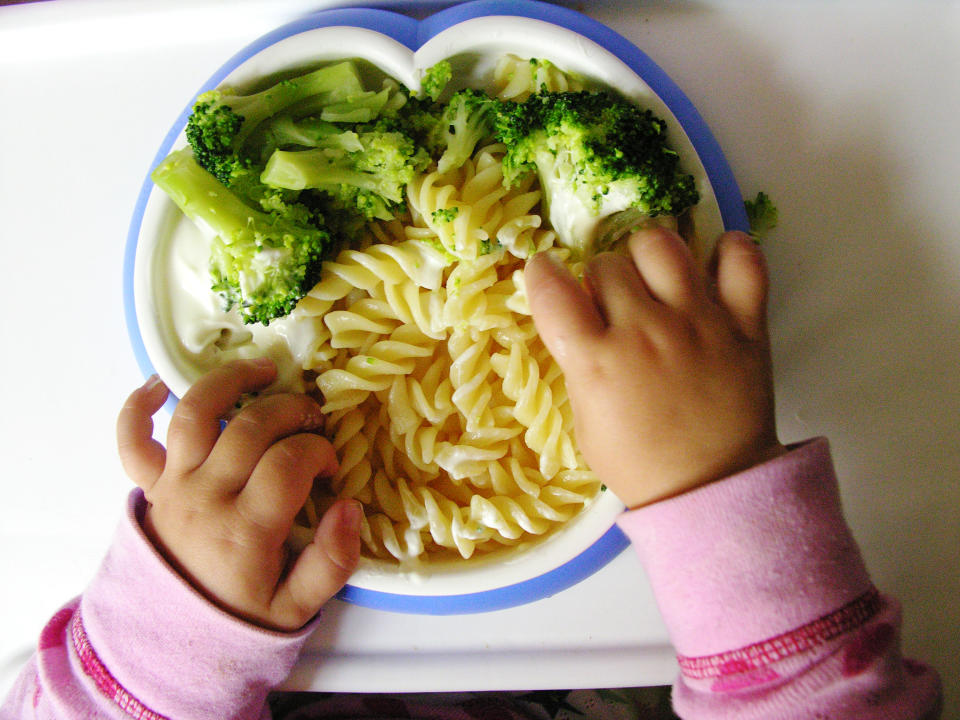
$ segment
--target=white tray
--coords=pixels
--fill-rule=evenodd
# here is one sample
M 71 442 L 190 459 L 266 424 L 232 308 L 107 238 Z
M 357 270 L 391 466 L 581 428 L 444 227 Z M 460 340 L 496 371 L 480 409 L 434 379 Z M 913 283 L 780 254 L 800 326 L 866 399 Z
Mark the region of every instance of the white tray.
M 960 14 L 956 3 L 779 3 L 641 4 L 594 2 L 585 13 L 613 28 L 653 58 L 693 101 L 717 137 L 745 194 L 766 189 L 781 206 L 782 226 L 766 248 L 774 277 L 771 313 L 781 436 L 787 442 L 822 433 L 832 439 L 848 517 L 879 587 L 903 600 L 905 649 L 942 669 L 948 694 L 944 717 L 959 717 L 960 581 L 960 374 L 960 243 L 956 180 Z M 0 291 L 6 314 L 0 375 L 6 382 L 0 429 L 3 463 L 0 514 L 0 669 L 4 693 L 47 620 L 66 599 L 81 592 L 103 556 L 129 487 L 116 459 L 112 429 L 123 398 L 142 381 L 125 331 L 121 303 L 122 247 L 145 169 L 188 96 L 232 54 L 266 31 L 320 7 L 316 2 L 73 2 L 0 7 L 0 241 L 8 264 Z M 538 603 L 487 614 L 444 617 L 400 615 L 334 603 L 287 686 L 302 689 L 386 691 L 638 685 L 667 683 L 676 671 L 667 639 L 639 565 L 629 550 L 587 581 Z M 53 292 L 37 292 L 37 269 Z

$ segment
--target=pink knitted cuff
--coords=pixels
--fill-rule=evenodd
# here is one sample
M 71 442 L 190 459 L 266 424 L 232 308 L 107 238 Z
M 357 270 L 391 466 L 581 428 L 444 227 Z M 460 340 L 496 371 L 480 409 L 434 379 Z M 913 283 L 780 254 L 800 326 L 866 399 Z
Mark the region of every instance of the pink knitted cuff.
M 623 514 L 617 522 L 631 539 L 648 573 L 663 616 L 679 655 L 689 659 L 718 655 L 783 636 L 870 595 L 872 587 L 858 549 L 843 518 L 828 443 L 822 438 L 798 446 L 782 457 L 677 497 Z

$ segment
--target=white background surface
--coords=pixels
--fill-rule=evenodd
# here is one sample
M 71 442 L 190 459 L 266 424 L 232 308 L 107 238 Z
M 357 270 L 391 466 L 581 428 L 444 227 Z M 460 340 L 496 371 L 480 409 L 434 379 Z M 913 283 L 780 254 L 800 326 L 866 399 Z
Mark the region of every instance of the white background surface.
M 904 651 L 934 663 L 946 679 L 946 719 L 960 716 L 960 439 L 960 194 L 957 189 L 960 45 L 960 4 L 944 2 L 586 3 L 580 9 L 628 37 L 665 69 L 697 106 L 724 149 L 745 194 L 766 190 L 777 200 L 783 222 L 766 247 L 774 279 L 771 314 L 781 438 L 787 442 L 822 433 L 831 437 L 848 517 L 879 587 L 899 597 L 905 607 Z M 296 0 L 268 3 L 55 2 L 0 8 L 0 212 L 3 410 L 0 414 L 0 690 L 5 692 L 49 615 L 86 585 L 105 551 L 128 489 L 112 444 L 115 416 L 127 393 L 142 381 L 125 336 L 121 290 L 122 253 L 132 207 L 157 146 L 190 96 L 224 60 L 259 35 L 324 4 Z M 589 581 L 542 603 L 493 614 L 442 618 L 391 615 L 334 603 L 290 686 L 367 690 L 601 686 L 668 682 L 675 669 L 640 569 L 629 551 Z

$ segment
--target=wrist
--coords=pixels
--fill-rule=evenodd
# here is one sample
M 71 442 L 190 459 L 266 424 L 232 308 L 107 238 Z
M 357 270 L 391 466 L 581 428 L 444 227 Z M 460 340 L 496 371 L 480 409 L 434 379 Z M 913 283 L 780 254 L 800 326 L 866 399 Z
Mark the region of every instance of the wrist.
M 714 454 L 703 457 L 688 457 L 687 461 L 673 464 L 671 468 L 660 473 L 650 473 L 640 482 L 633 480 L 621 499 L 629 509 L 637 509 L 680 496 L 704 486 L 730 477 L 776 459 L 789 451 L 775 438 L 769 441 L 738 450 L 732 450 L 718 455 Z
M 271 632 L 243 621 L 213 605 L 172 569 L 143 530 L 145 502 L 139 490 L 132 492 L 125 517 L 105 560 L 81 599 L 82 635 L 92 650 L 83 661 L 90 672 L 100 677 L 110 677 L 123 692 L 116 695 L 117 700 L 132 697 L 158 715 L 172 717 L 253 717 L 264 704 L 268 690 L 280 684 L 291 670 L 313 626 L 291 633 Z

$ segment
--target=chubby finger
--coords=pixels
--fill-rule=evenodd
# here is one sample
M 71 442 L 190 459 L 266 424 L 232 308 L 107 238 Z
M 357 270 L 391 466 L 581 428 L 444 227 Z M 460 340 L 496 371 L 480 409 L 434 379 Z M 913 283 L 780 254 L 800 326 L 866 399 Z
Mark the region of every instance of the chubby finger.
M 144 490 L 149 490 L 154 484 L 163 472 L 166 460 L 166 453 L 162 444 L 152 438 L 154 426 L 152 416 L 165 404 L 169 391 L 157 375 L 153 375 L 139 388 L 128 397 L 118 416 L 116 428 L 118 451 L 122 466 L 129 477 L 136 485 Z
M 332 476 L 339 466 L 333 447 L 326 438 L 310 433 L 302 433 L 281 439 L 268 449 L 250 476 L 237 498 L 238 508 L 247 520 L 262 528 L 276 529 L 280 537 L 286 537 L 297 513 L 303 507 L 315 478 Z
M 628 245 L 639 273 L 650 295 L 663 304 L 682 311 L 688 310 L 706 298 L 704 285 L 689 247 L 677 233 L 663 227 L 651 227 L 636 232 L 629 238 Z
M 262 397 L 244 408 L 226 425 L 204 463 L 205 469 L 209 471 L 209 476 L 217 478 L 219 491 L 230 493 L 239 492 L 269 449 L 281 439 L 301 432 L 319 430 L 323 425 L 324 420 L 319 403 L 304 394 L 283 393 Z
M 567 268 L 549 253 L 542 252 L 535 255 L 526 262 L 524 277 L 527 295 L 533 319 L 540 336 L 553 356 L 562 367 L 570 360 L 572 355 L 589 347 L 589 343 L 601 337 L 606 325 L 593 300 Z
M 603 253 L 592 258 L 585 271 L 585 277 L 597 305 L 607 324 L 617 326 L 630 326 L 646 320 L 656 309 L 631 259 L 619 254 Z
M 360 555 L 360 525 L 363 512 L 357 500 L 347 499 L 338 501 L 328 509 L 321 520 L 311 544 L 306 547 L 295 561 L 290 571 L 278 588 L 270 607 L 271 616 L 276 626 L 290 630 L 300 628 L 307 622 L 345 585 L 357 566 Z
M 765 259 L 761 250 L 749 235 L 735 230 L 724 234 L 718 242 L 716 264 L 716 281 L 718 301 L 730 314 L 743 334 L 753 340 L 761 340 L 766 334 L 766 312 L 769 287 L 769 277 Z
M 275 379 L 276 373 L 275 365 L 267 357 L 253 360 L 239 360 L 228 363 L 209 372 L 193 385 L 179 402 L 171 420 L 168 431 L 168 465 L 176 471 L 181 472 L 193 470 L 203 463 L 214 447 L 220 434 L 220 422 L 234 407 L 243 394 L 262 389 Z

